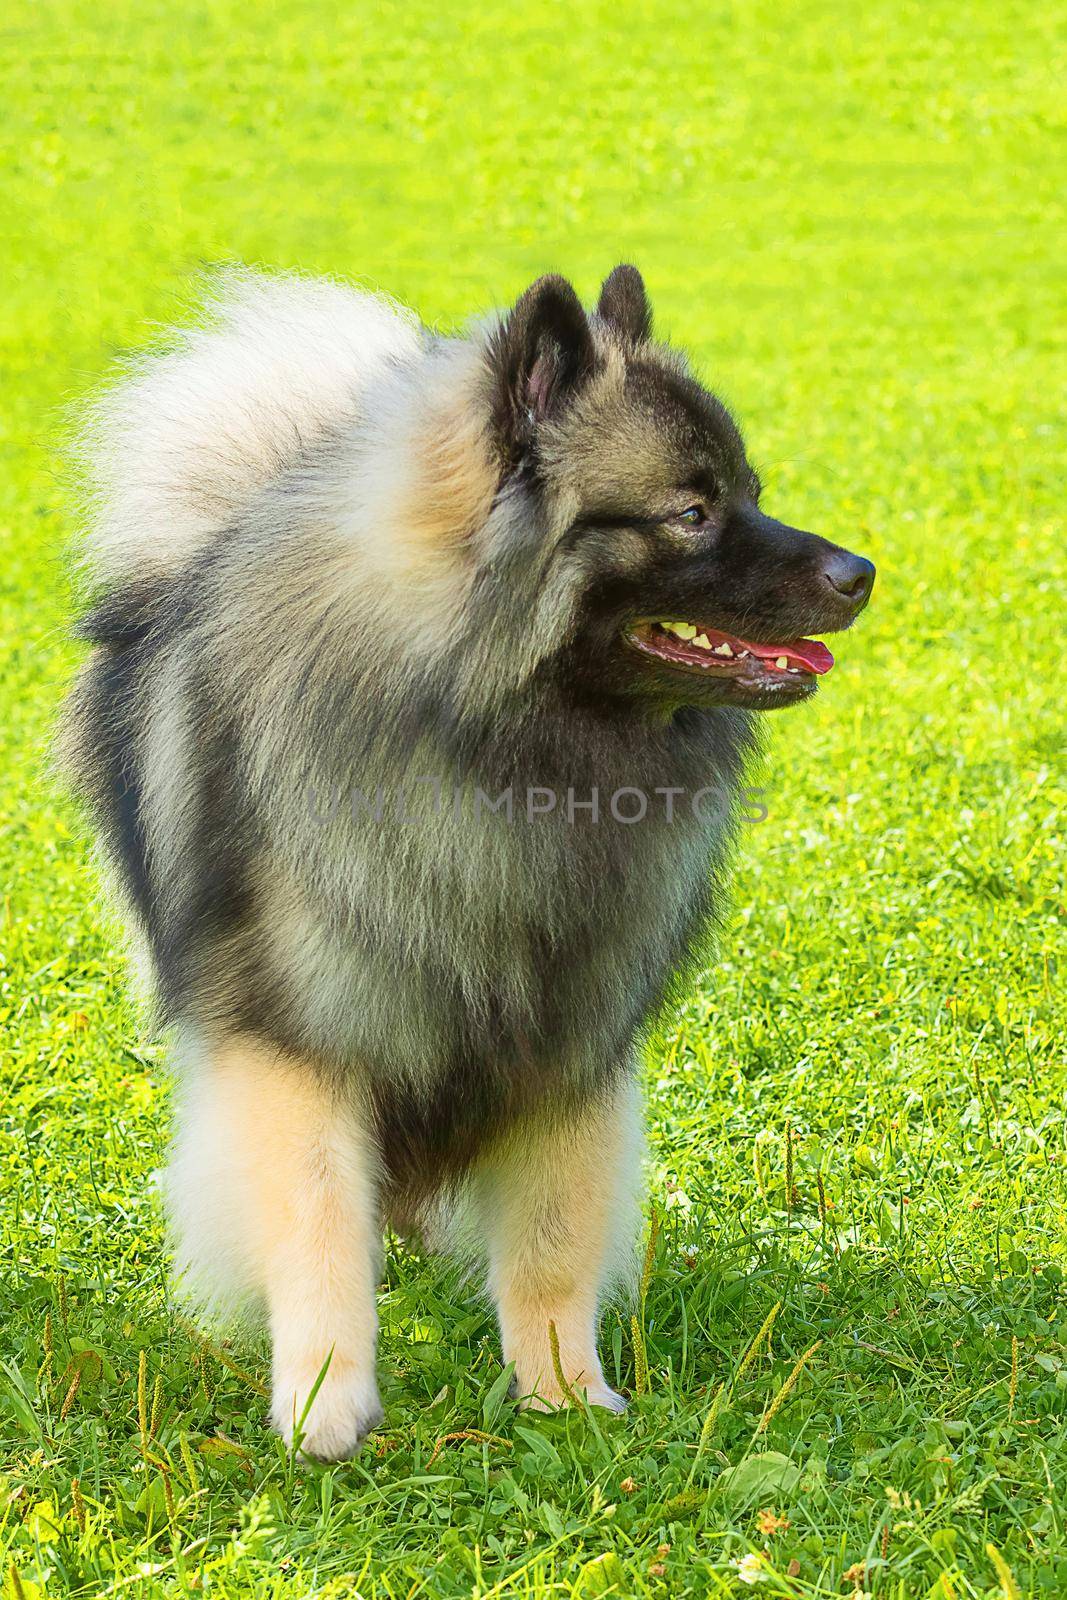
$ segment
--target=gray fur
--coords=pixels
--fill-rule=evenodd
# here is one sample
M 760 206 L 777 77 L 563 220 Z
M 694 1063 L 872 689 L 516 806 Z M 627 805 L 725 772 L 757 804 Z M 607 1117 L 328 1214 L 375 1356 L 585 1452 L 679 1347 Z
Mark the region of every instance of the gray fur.
M 187 337 L 105 404 L 94 428 L 101 483 L 87 558 L 101 595 L 85 631 L 97 642 L 66 709 L 65 749 L 153 952 L 162 1016 L 200 1039 L 250 1032 L 367 1095 L 376 1109 L 387 1174 L 399 1194 L 422 1194 L 465 1170 L 489 1136 L 518 1116 L 578 1102 L 630 1069 L 634 1042 L 703 948 L 731 835 L 735 793 L 754 734 L 750 714 L 730 707 L 663 713 L 571 693 L 586 592 L 641 562 L 634 535 L 572 537 L 580 516 L 613 485 L 644 513 L 678 440 L 627 387 L 636 334 L 591 319 L 596 373 L 583 370 L 580 403 L 540 421 L 536 473 L 512 468 L 493 433 L 496 322 L 451 341 L 435 338 L 389 307 L 348 290 L 242 279 L 222 296 L 217 329 Z M 472 812 L 475 787 L 494 797 L 509 785 L 602 794 L 602 820 L 556 811 L 533 822 Z M 464 450 L 477 457 L 456 504 L 477 504 L 480 478 L 492 477 L 488 509 L 477 526 L 423 541 L 415 529 L 428 473 L 441 488 L 432 521 L 447 520 L 450 473 Z M 618 787 L 698 789 L 718 788 L 719 804 L 624 826 L 605 813 Z M 418 777 L 464 793 L 464 806 L 402 823 L 394 805 Z M 370 798 L 386 795 L 381 821 L 351 811 L 355 790 Z M 645 345 L 642 360 L 676 373 L 677 358 Z M 374 337 L 361 352 L 360 319 Z

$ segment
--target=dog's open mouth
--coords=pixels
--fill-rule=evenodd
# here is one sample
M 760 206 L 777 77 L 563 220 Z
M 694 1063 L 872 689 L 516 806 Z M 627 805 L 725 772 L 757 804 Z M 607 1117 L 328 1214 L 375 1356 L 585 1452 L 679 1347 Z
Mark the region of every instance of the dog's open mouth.
M 829 672 L 835 661 L 829 649 L 820 641 L 805 639 L 769 643 L 746 640 L 693 622 L 651 620 L 636 623 L 626 632 L 629 644 L 669 666 L 684 671 L 737 679 L 745 688 L 764 689 L 787 685 L 791 678 L 810 681 Z

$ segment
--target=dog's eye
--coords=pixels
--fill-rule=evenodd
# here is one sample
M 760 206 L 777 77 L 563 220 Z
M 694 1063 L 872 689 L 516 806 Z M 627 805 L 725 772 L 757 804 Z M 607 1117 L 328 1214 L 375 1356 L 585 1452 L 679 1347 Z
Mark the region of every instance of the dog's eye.
M 698 503 L 687 508 L 678 514 L 677 520 L 689 526 L 698 526 L 707 520 L 705 508 Z

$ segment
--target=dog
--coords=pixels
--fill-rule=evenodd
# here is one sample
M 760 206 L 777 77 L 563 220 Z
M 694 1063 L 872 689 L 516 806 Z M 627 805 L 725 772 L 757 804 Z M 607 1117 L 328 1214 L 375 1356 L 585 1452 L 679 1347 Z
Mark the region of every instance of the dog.
M 760 714 L 811 697 L 833 658 L 810 634 L 846 629 L 869 600 L 871 562 L 767 515 L 736 423 L 676 352 L 657 340 L 641 274 L 619 265 L 588 312 L 564 277 L 540 277 L 508 311 L 443 338 L 388 301 L 333 282 L 232 272 L 215 285 L 205 317 L 133 367 L 93 408 L 82 434 L 89 484 L 84 559 L 92 594 L 79 631 L 93 646 L 64 707 L 60 749 L 97 832 L 171 1038 L 181 1091 L 167 1193 L 178 1269 L 206 1306 L 244 1295 L 265 1305 L 272 1341 L 272 1421 L 285 1440 L 320 1460 L 346 1458 L 381 1417 L 375 1372 L 376 1290 L 384 1225 L 433 1231 L 434 1219 L 463 1216 L 482 1256 L 516 1393 L 526 1404 L 554 1407 L 573 1395 L 621 1411 L 597 1355 L 598 1304 L 633 1259 L 642 1145 L 634 1060 L 650 1024 L 703 960 L 720 914 L 746 766 L 758 741 Z

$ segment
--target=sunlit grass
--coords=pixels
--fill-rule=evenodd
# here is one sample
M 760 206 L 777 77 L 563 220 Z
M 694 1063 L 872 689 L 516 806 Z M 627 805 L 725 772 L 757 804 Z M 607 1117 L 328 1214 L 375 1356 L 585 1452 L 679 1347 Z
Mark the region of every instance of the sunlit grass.
M 1024 5 L 874 4 L 849 14 L 809 6 L 530 9 L 412 4 L 334 12 L 305 5 L 101 8 L 59 0 L 5 18 L 0 477 L 0 858 L 3 1061 L 0 1077 L 0 1539 L 5 1600 L 64 1594 L 673 1595 L 755 1593 L 965 1597 L 1067 1592 L 1067 1315 L 1064 1308 L 1062 690 L 1061 175 L 1049 129 L 1057 113 L 1053 18 Z M 44 773 L 46 728 L 74 659 L 60 552 L 75 516 L 58 459 L 63 407 L 178 308 L 200 263 L 231 258 L 360 276 L 444 324 L 515 294 L 542 269 L 566 270 L 587 297 L 619 258 L 642 266 L 665 329 L 741 412 L 773 511 L 865 551 L 879 564 L 877 597 L 816 704 L 775 724 L 766 770 L 768 820 L 745 829 L 733 921 L 719 962 L 649 1052 L 651 1195 L 660 1219 L 642 1311 L 609 1309 L 602 1340 L 608 1378 L 635 1395 L 626 1417 L 515 1414 L 487 1309 L 438 1264 L 392 1248 L 382 1296 L 384 1425 L 356 1464 L 305 1473 L 264 1429 L 265 1350 L 253 1340 L 203 1342 L 170 1307 L 155 1187 L 168 1124 L 162 1056 L 124 1000 L 118 933 L 103 911 L 82 825 Z

